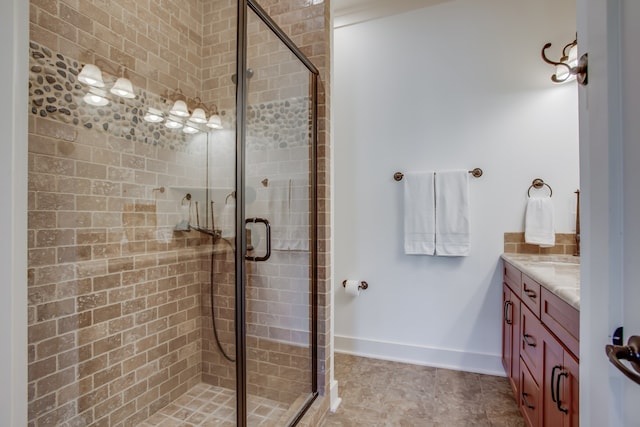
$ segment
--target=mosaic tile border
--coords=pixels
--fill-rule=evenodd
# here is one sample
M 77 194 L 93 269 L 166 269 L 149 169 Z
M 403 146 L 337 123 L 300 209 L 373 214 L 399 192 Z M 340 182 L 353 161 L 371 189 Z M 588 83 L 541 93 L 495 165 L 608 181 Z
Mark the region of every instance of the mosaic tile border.
M 179 131 L 173 131 L 165 128 L 163 124 L 145 122 L 143 118 L 147 109 L 151 107 L 165 111 L 170 108 L 169 101 L 159 95 L 135 87 L 136 99 L 128 99 L 113 97 L 107 105 L 103 107 L 88 105 L 83 99 L 89 88 L 76 80 L 82 66 L 77 60 L 69 58 L 35 42 L 30 41 L 29 83 L 29 106 L 31 114 L 56 120 L 65 123 L 109 133 L 117 137 L 179 151 L 187 151 L 191 137 Z M 296 147 L 308 144 L 309 133 L 310 109 L 308 96 L 248 106 L 248 121 L 247 144 L 249 150 L 261 150 Z M 233 127 L 235 122 L 235 114 L 225 111 L 220 111 L 225 128 Z M 107 85 L 112 84 L 117 78 L 102 71 Z

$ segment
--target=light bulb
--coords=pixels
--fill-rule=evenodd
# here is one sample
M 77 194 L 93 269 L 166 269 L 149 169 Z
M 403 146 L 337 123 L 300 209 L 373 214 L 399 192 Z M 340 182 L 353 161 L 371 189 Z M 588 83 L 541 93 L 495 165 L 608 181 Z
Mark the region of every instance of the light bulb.
M 170 129 L 177 129 L 182 128 L 183 124 L 180 122 L 178 118 L 170 116 L 166 121 L 164 126 Z
M 106 96 L 106 92 L 102 90 L 94 88 L 91 88 L 89 92 L 82 99 L 88 104 L 94 106 L 106 106 L 109 102 Z
M 144 116 L 144 120 L 151 123 L 158 123 L 163 121 L 163 115 L 161 111 L 157 109 L 150 107 L 149 108 Z
M 195 134 L 199 132 L 199 130 L 196 126 L 196 124 L 190 121 L 188 122 L 187 122 L 183 129 L 183 132 L 187 134 Z

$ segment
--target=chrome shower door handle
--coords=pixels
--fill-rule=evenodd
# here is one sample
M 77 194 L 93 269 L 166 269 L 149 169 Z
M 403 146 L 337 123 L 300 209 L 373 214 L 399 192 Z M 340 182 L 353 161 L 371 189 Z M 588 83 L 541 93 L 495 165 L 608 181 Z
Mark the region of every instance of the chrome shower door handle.
M 256 223 L 260 223 L 265 225 L 266 233 L 266 251 L 265 255 L 260 257 L 254 256 L 245 255 L 245 260 L 259 262 L 266 261 L 270 258 L 271 254 L 271 231 L 270 224 L 268 220 L 263 218 L 253 217 L 255 218 L 248 218 L 245 220 L 245 224 Z

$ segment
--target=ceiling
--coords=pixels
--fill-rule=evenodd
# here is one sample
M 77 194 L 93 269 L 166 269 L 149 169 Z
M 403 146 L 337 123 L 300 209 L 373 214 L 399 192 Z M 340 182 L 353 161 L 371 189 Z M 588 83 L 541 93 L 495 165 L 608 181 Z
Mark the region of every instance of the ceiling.
M 361 22 L 378 18 L 397 14 L 446 2 L 451 0 L 332 0 L 333 13 L 334 19 L 334 27 L 337 28 Z

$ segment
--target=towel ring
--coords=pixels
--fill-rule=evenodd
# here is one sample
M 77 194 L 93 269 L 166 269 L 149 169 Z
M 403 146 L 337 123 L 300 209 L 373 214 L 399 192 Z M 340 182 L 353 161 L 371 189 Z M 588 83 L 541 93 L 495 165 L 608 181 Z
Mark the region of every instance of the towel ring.
M 549 193 L 549 197 L 551 197 L 553 193 L 553 191 L 549 184 L 545 183 L 542 179 L 538 178 L 537 178 L 532 181 L 532 183 L 528 189 L 527 193 L 528 197 L 531 197 L 530 192 L 531 188 L 540 189 L 544 186 L 545 186 L 549 189 L 550 195 Z

